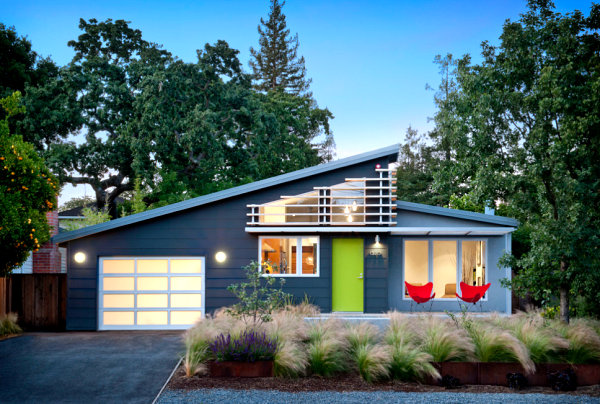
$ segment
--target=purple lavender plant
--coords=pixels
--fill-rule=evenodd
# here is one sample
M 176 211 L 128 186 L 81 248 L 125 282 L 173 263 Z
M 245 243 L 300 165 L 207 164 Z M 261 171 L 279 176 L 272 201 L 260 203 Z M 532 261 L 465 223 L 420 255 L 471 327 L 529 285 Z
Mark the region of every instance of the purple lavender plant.
M 210 344 L 210 348 L 217 362 L 228 361 L 253 362 L 260 361 L 273 360 L 277 349 L 276 341 L 267 337 L 265 333 L 259 333 L 251 330 L 249 331 L 244 331 L 239 337 L 232 339 L 229 333 L 227 335 L 221 334 Z

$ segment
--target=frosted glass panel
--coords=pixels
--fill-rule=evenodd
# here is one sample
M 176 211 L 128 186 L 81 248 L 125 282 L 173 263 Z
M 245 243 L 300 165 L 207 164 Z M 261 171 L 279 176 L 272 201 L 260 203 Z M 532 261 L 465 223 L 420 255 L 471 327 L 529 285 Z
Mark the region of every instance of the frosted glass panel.
M 103 273 L 134 273 L 134 260 L 103 260 Z
M 171 290 L 201 290 L 201 277 L 176 277 L 172 276 L 171 279 Z
M 103 312 L 103 321 L 104 325 L 134 325 L 134 312 Z
M 137 314 L 137 325 L 167 325 L 167 311 L 139 311 Z
M 201 307 L 202 300 L 201 299 L 201 294 L 171 294 L 171 308 L 188 308 Z
M 168 308 L 168 294 L 137 294 L 137 307 L 142 308 Z
M 137 280 L 137 290 L 141 291 L 144 290 L 168 290 L 168 277 L 139 277 Z
M 200 320 L 202 314 L 201 311 L 181 311 L 177 312 L 173 311 L 171 313 L 171 325 L 193 325 L 196 321 Z
M 414 285 L 425 285 L 428 281 L 428 241 L 424 240 L 420 240 L 418 241 L 406 241 L 405 244 L 404 268 L 405 272 L 405 281 Z M 408 296 L 407 291 L 404 295 Z
M 168 267 L 168 260 L 137 260 L 137 273 L 167 273 Z
M 436 294 L 436 298 L 456 298 L 457 258 L 457 241 L 433 241 L 433 277 L 434 291 Z
M 134 277 L 111 277 L 109 278 L 103 278 L 103 290 L 108 291 L 130 291 L 134 289 Z
M 193 260 L 181 259 L 179 260 L 171 260 L 171 273 L 196 273 L 200 274 L 202 271 L 202 260 Z
M 106 308 L 134 308 L 134 294 L 116 294 L 112 295 L 108 294 L 103 296 L 103 306 Z

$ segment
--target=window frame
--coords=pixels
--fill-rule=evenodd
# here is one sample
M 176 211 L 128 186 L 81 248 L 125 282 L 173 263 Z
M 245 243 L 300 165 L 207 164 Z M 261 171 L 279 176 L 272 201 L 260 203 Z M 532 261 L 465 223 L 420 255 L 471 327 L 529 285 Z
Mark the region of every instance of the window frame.
M 266 277 L 320 277 L 320 236 L 316 235 L 310 235 L 267 235 L 259 236 L 258 241 L 258 253 L 259 271 L 261 271 L 261 276 Z M 297 274 L 270 274 L 262 273 L 262 239 L 296 239 L 296 246 L 297 250 L 296 257 L 296 264 Z M 314 274 L 302 274 L 302 244 L 301 239 L 314 238 L 317 238 L 316 255 L 316 270 Z M 298 254 L 298 250 L 300 250 L 300 254 Z
M 403 282 L 406 280 L 405 269 L 405 263 L 406 241 L 428 241 L 428 282 L 433 282 L 433 241 L 454 241 L 456 245 L 457 262 L 456 267 L 456 291 L 462 295 L 460 287 L 462 264 L 462 241 L 482 241 L 486 243 L 484 260 L 485 266 L 486 279 L 489 272 L 488 260 L 489 252 L 489 238 L 485 237 L 469 238 L 464 237 L 460 238 L 453 237 L 451 238 L 440 238 L 422 237 L 408 238 L 404 237 L 402 243 L 402 260 L 401 264 L 402 272 L 402 301 L 411 301 L 410 296 L 406 297 L 406 286 Z M 457 297 L 449 298 L 434 297 L 432 301 L 448 302 Z M 489 290 L 481 300 L 482 301 L 488 301 Z

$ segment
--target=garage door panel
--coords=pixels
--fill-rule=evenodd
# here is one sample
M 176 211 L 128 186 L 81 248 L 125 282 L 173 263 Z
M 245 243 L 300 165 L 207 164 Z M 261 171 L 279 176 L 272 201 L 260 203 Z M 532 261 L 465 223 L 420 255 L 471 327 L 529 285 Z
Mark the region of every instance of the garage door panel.
M 168 260 L 160 260 L 155 259 L 151 260 L 137 260 L 137 274 L 148 273 L 168 273 Z
M 202 296 L 201 294 L 190 293 L 188 294 L 170 294 L 171 302 L 170 306 L 173 308 L 188 308 L 199 307 L 201 306 Z
M 168 277 L 146 277 L 138 276 L 137 281 L 137 291 L 164 291 L 168 290 Z
M 168 294 L 137 294 L 137 308 L 168 308 Z
M 103 287 L 104 291 L 130 291 L 134 290 L 134 277 L 108 277 L 103 279 Z
M 204 257 L 198 257 L 159 257 L 155 258 L 141 257 L 104 257 L 100 259 L 99 305 L 99 329 L 187 329 L 204 316 Z
M 176 325 L 182 325 L 193 324 L 200 320 L 202 316 L 202 311 L 178 311 L 176 312 L 171 312 L 171 324 Z
M 201 278 L 196 276 L 192 277 L 187 277 L 171 276 L 171 290 L 177 291 L 190 290 L 190 291 L 195 290 L 201 290 L 202 284 Z
M 131 260 L 105 260 L 103 268 L 103 273 L 108 274 L 133 273 L 134 273 L 134 267 L 135 263 Z
M 135 313 L 132 311 L 123 312 L 119 311 L 108 311 L 103 313 L 103 319 L 104 325 L 123 326 L 129 326 L 134 325 L 134 317 Z
M 103 299 L 103 304 L 105 308 L 134 308 L 134 294 L 104 294 Z

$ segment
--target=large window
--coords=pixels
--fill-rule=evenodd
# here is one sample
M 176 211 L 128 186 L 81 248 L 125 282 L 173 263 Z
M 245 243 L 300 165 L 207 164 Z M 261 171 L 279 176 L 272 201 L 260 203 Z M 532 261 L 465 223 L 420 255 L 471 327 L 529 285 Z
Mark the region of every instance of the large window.
M 276 237 L 265 236 L 259 238 L 259 256 L 263 273 L 274 276 L 319 276 L 319 265 L 318 253 L 319 237 L 314 237 L 298 236 Z
M 433 282 L 433 290 L 437 299 L 455 298 L 458 290 L 457 283 L 462 281 L 470 285 L 485 285 L 486 251 L 486 242 L 481 240 L 404 240 L 404 280 L 410 284 L 423 285 L 429 282 Z M 408 298 L 406 290 L 404 296 Z

